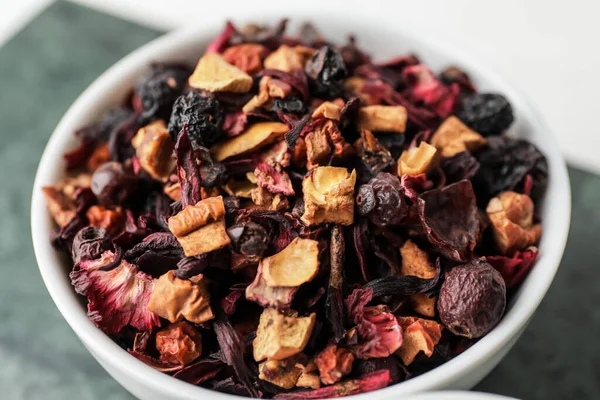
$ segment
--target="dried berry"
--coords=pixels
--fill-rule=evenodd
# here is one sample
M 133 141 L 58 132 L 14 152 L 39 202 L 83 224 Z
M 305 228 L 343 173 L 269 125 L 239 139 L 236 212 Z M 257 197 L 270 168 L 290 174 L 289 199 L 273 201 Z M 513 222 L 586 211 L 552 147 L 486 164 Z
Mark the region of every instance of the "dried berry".
M 140 78 L 135 87 L 135 93 L 138 97 L 141 105 L 142 117 L 148 120 L 153 118 L 168 119 L 174 102 L 179 97 L 186 85 L 190 72 L 186 67 L 159 64 L 152 66 L 150 71 Z
M 343 82 L 347 75 L 347 71 L 342 56 L 330 46 L 324 46 L 315 53 L 305 66 L 305 71 L 310 79 L 309 83 L 312 94 L 318 97 L 329 98 L 334 98 L 339 96 L 343 90 Z
M 73 240 L 72 251 L 72 258 L 75 263 L 86 260 L 92 260 L 100 257 L 102 253 L 112 248 L 112 244 L 107 230 L 103 228 L 89 226 L 80 230 L 75 236 Z
M 399 225 L 407 214 L 408 208 L 399 179 L 395 176 L 381 171 L 377 176 L 370 180 L 369 183 L 360 187 L 356 200 L 357 206 L 360 214 L 366 216 L 376 225 L 380 227 Z
M 295 114 L 303 114 L 307 111 L 304 103 L 301 99 L 291 96 L 284 98 L 280 99 L 278 98 L 274 100 L 272 106 L 271 111 L 288 113 Z
M 532 183 L 530 196 L 535 202 L 539 199 L 545 190 L 548 180 L 548 164 L 544 155 L 531 143 L 526 140 L 503 136 L 488 138 L 488 145 L 475 154 L 480 166 L 478 172 L 473 178 L 473 184 L 477 194 L 477 199 L 481 205 L 486 205 L 490 198 L 503 191 L 512 190 L 517 190 L 523 187 L 526 177 L 531 175 Z
M 210 146 L 221 137 L 222 133 L 221 129 L 224 119 L 224 112 L 218 100 L 211 97 L 206 97 L 195 91 L 190 92 L 177 98 L 174 104 L 169 122 L 169 131 L 174 141 L 185 126 L 187 126 L 188 135 L 194 149 L 200 146 Z
M 247 222 L 245 223 L 239 223 L 228 228 L 227 232 L 231 240 L 233 245 L 239 253 L 257 260 L 260 258 L 268 246 L 269 240 L 269 236 L 266 230 L 259 224 L 252 222 Z
M 463 97 L 461 104 L 461 108 L 457 115 L 464 123 L 477 132 L 485 136 L 502 134 L 512 123 L 514 119 L 512 108 L 509 102 L 504 96 L 494 93 L 476 93 Z
M 96 170 L 92 176 L 91 189 L 100 203 L 107 206 L 116 205 L 124 205 L 135 196 L 138 182 L 134 175 L 126 171 L 120 163 L 116 162 L 109 162 L 104 164 Z
M 504 313 L 506 302 L 506 288 L 505 283 L 500 273 L 484 260 L 476 260 L 467 264 L 455 267 L 450 272 L 446 273 L 445 280 L 441 287 L 437 306 L 441 321 L 454 334 L 471 338 L 478 338 L 484 335 L 497 325 Z
M 201 186 L 205 188 L 211 188 L 224 184 L 228 177 L 225 165 L 219 162 L 215 162 L 212 158 L 208 149 L 199 145 L 194 152 L 199 163 L 199 170 L 201 182 Z

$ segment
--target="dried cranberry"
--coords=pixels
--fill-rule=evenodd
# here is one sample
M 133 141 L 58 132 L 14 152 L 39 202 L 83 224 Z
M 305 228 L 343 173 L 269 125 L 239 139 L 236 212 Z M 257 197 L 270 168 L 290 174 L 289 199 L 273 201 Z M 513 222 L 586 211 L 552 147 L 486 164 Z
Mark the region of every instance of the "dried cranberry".
M 167 119 L 170 114 L 173 104 L 177 98 L 182 92 L 187 82 L 190 72 L 187 68 L 180 66 L 169 66 L 160 64 L 153 66 L 149 72 L 142 76 L 136 85 L 136 93 L 140 100 L 142 111 L 142 117 L 146 119 L 156 118 Z
M 171 117 L 169 123 L 169 131 L 172 137 L 176 139 L 180 131 L 187 125 L 187 132 L 193 148 L 196 149 L 200 146 L 210 146 L 220 138 L 222 134 L 221 128 L 224 120 L 224 112 L 221 105 L 217 99 L 204 96 L 196 91 L 192 91 L 183 96 L 178 97 L 173 106 Z
M 470 338 L 477 338 L 486 334 L 498 324 L 504 312 L 506 303 L 506 286 L 501 274 L 485 261 L 481 259 L 453 268 L 450 272 L 446 273 L 445 280 L 441 287 L 437 306 L 441 321 L 453 334 Z
M 482 135 L 487 136 L 500 134 L 508 128 L 512 123 L 514 119 L 512 108 L 509 102 L 504 96 L 494 93 L 477 93 L 463 97 L 460 110 L 457 116 L 467 125 Z
M 101 204 L 106 206 L 117 205 L 123 206 L 135 195 L 138 184 L 136 177 L 132 174 L 126 171 L 120 163 L 116 162 L 108 162 L 99 167 L 92 176 L 91 189 Z
M 400 224 L 408 212 L 408 206 L 402 192 L 403 192 L 400 181 L 396 176 L 381 171 L 377 176 L 370 180 L 368 184 L 361 186 L 356 201 L 360 215 L 366 215 L 375 225 L 381 227 Z
M 309 78 L 310 90 L 315 97 L 330 98 L 334 98 L 340 96 L 343 91 L 343 82 L 347 75 L 347 71 L 342 56 L 330 46 L 322 46 L 305 65 L 305 71 Z

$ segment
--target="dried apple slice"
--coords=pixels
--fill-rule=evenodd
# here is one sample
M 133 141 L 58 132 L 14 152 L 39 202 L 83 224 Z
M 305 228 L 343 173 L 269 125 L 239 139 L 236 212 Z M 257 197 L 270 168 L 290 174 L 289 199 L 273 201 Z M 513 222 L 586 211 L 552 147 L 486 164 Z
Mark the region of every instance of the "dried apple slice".
M 318 256 L 319 254 L 317 241 L 309 239 L 296 238 L 282 251 L 272 256 L 265 258 L 261 261 L 263 275 L 267 285 L 277 287 L 297 287 L 313 279 L 318 271 L 319 265 Z
M 228 63 L 220 54 L 214 53 L 206 53 L 199 61 L 193 73 L 189 79 L 189 85 L 194 88 L 206 90 L 212 92 L 227 92 L 246 93 L 251 89 L 253 81 L 251 76 L 246 73 L 242 70 Z
M 299 353 L 303 351 L 307 344 L 315 324 L 317 314 L 313 313 L 306 317 L 286 316 L 276 310 L 271 308 L 266 308 L 261 315 L 259 325 L 256 332 L 256 337 L 253 342 L 253 353 L 255 361 L 259 362 L 266 359 L 273 360 L 282 360 Z
M 372 105 L 372 106 L 361 107 L 358 112 L 358 117 L 357 124 L 360 129 L 366 129 L 371 131 L 392 132 L 402 133 L 406 130 L 407 116 L 407 111 L 405 107 L 401 106 Z
M 222 161 L 228 158 L 253 152 L 282 138 L 285 133 L 289 130 L 286 124 L 278 122 L 261 122 L 252 125 L 239 135 L 221 143 L 217 144 L 211 148 L 211 152 L 215 161 Z

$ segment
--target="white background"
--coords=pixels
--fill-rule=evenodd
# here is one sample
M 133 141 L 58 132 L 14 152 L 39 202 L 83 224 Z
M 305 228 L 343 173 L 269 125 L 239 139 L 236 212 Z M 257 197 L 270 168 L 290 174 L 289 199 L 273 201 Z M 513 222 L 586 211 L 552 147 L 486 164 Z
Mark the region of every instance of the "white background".
M 359 0 L 220 0 L 216 1 L 196 0 L 185 1 L 181 0 L 74 0 L 80 3 L 144 24 L 161 29 L 172 29 L 190 24 L 201 24 L 204 17 L 225 18 L 229 10 L 241 2 L 256 4 L 257 8 L 264 7 L 275 8 L 284 1 L 291 1 L 298 7 L 333 10 L 348 7 L 363 8 L 387 14 L 395 13 L 404 18 L 409 17 L 423 26 L 442 35 L 447 34 L 456 38 L 491 62 L 514 83 L 525 91 L 538 107 L 552 128 L 568 161 L 574 165 L 600 173 L 600 158 L 597 154 L 600 146 L 600 132 L 598 128 L 600 115 L 600 0 L 507 0 L 499 1 L 465 0 L 413 0 L 409 1 Z M 0 0 L 0 45 L 25 24 L 52 0 Z

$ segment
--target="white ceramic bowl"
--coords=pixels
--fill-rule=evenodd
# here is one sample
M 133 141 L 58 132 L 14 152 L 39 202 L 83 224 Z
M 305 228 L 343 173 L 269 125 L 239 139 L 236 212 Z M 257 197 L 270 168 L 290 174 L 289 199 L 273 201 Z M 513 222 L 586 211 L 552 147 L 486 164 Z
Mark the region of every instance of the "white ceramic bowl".
M 301 21 L 313 21 L 326 37 L 334 41 L 343 41 L 348 33 L 355 33 L 361 47 L 380 59 L 412 51 L 436 71 L 450 64 L 459 65 L 467 71 L 481 90 L 497 90 L 509 98 L 516 112 L 516 122 L 511 129 L 512 134 L 526 138 L 536 144 L 548 158 L 550 169 L 549 185 L 541 214 L 544 228 L 537 264 L 513 300 L 502 322 L 485 337 L 458 357 L 427 373 L 403 383 L 386 388 L 377 393 L 378 399 L 431 390 L 471 388 L 496 366 L 517 340 L 544 296 L 558 268 L 568 233 L 570 217 L 570 189 L 565 165 L 550 130 L 522 94 L 482 63 L 480 58 L 469 55 L 456 43 L 450 44 L 392 15 L 380 14 L 377 20 L 365 18 L 360 10 L 345 12 L 343 18 L 334 18 L 330 14 L 296 8 L 292 13 L 283 5 L 284 12 L 294 16 L 289 29 L 293 32 Z M 129 355 L 87 319 L 84 307 L 71 286 L 68 276 L 70 265 L 49 245 L 49 235 L 53 227 L 40 187 L 57 182 L 64 173 L 63 153 L 76 145 L 75 130 L 97 119 L 103 111 L 123 100 L 136 77 L 153 61 L 185 61 L 193 65 L 201 54 L 204 47 L 222 28 L 224 20 L 220 17 L 210 21 L 200 21 L 201 28 L 171 33 L 144 46 L 117 63 L 96 80 L 76 101 L 63 118 L 51 137 L 40 162 L 34 186 L 32 202 L 32 232 L 34 247 L 40 270 L 46 285 L 59 310 L 87 348 L 105 369 L 130 392 L 142 399 L 231 399 L 235 397 L 193 386 L 156 371 Z M 274 23 L 280 15 L 265 15 L 265 10 L 231 10 L 230 15 L 237 23 L 252 22 Z M 372 394 L 354 396 L 365 399 Z

